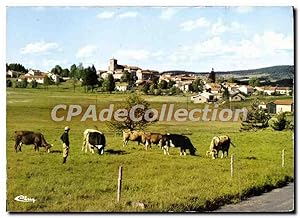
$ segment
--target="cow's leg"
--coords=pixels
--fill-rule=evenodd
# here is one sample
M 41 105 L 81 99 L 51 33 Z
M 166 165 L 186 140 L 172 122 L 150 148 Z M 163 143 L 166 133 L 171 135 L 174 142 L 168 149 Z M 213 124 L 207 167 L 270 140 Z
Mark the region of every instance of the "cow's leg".
M 163 146 L 164 152 L 165 155 L 169 155 L 168 148 L 168 146 Z
M 124 139 L 123 142 L 123 147 L 127 146 L 128 142 L 128 139 Z
M 186 149 L 183 149 L 183 153 L 185 157 L 186 155 Z
M 21 141 L 15 144 L 15 149 L 17 153 L 18 149 L 21 153 L 22 142 Z
M 224 151 L 222 149 L 221 159 L 225 158 L 224 157 Z
M 217 150 L 215 149 L 214 149 L 211 151 L 212 159 L 216 159 L 217 154 Z
M 184 150 L 181 146 L 180 151 L 180 156 L 184 155 Z
M 82 151 L 84 151 L 85 147 L 85 141 L 84 139 L 82 147 Z
M 34 149 L 35 151 L 39 151 L 39 147 L 38 144 L 34 144 Z
M 88 148 L 89 146 L 89 150 L 93 155 L 95 153 L 94 149 L 93 149 L 91 144 L 89 144 Z
M 223 153 L 227 152 L 226 153 L 226 157 L 225 155 L 224 153 L 224 158 L 225 156 L 227 159 L 228 155 L 228 150 L 227 150 Z

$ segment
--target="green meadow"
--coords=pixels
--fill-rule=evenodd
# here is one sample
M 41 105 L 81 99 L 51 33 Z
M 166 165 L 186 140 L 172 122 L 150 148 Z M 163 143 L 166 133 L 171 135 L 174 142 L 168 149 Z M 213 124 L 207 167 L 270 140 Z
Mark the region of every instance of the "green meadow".
M 179 150 L 171 147 L 169 156 L 165 156 L 159 146 L 152 145 L 152 149 L 146 151 L 143 146 L 131 141 L 126 147 L 122 147 L 122 136 L 108 128 L 105 122 L 95 121 L 88 119 L 82 123 L 78 117 L 69 122 L 65 121 L 55 122 L 51 120 L 51 111 L 54 106 L 60 104 L 78 104 L 85 108 L 90 104 L 96 104 L 98 109 L 107 108 L 111 103 L 120 104 L 129 94 L 116 93 L 112 94 L 74 92 L 62 89 L 17 89 L 7 88 L 7 95 L 6 145 L 7 169 L 7 211 L 14 212 L 163 212 L 206 211 L 213 210 L 226 203 L 235 203 L 245 198 L 285 184 L 294 179 L 294 158 L 293 131 L 274 131 L 270 129 L 261 130 L 254 132 L 240 132 L 240 122 L 201 121 L 195 122 L 190 121 L 178 122 L 173 120 L 169 122 L 165 121 L 157 122 L 145 130 L 151 132 L 187 134 L 198 151 L 196 156 L 191 156 L 188 151 L 186 156 L 179 156 Z M 32 145 L 23 145 L 22 152 L 16 153 L 14 149 L 14 134 L 15 130 L 26 130 L 39 131 L 43 133 L 48 143 L 54 144 L 50 153 L 46 153 L 42 147 L 39 152 L 35 152 Z M 233 178 L 230 171 L 230 158 L 212 160 L 205 156 L 213 136 L 228 134 L 236 147 L 230 146 L 229 156 L 233 154 L 235 159 Z M 105 134 L 107 142 L 106 152 L 102 155 L 81 152 L 83 131 L 88 128 L 97 128 Z M 150 103 L 151 107 L 159 110 L 164 103 L 174 103 L 176 108 L 184 108 L 191 109 L 205 106 L 192 104 L 187 96 L 142 96 Z M 59 138 L 65 125 L 70 126 L 70 154 L 66 164 L 62 165 L 62 144 Z M 121 164 L 123 168 L 123 175 L 121 201 L 117 203 L 117 191 L 118 169 Z M 13 200 L 17 195 L 24 195 L 36 199 L 36 203 L 24 203 Z M 233 109 L 248 105 L 250 101 L 230 105 Z M 285 166 L 281 167 L 281 152 L 285 148 Z M 136 206 L 139 202 L 143 207 Z

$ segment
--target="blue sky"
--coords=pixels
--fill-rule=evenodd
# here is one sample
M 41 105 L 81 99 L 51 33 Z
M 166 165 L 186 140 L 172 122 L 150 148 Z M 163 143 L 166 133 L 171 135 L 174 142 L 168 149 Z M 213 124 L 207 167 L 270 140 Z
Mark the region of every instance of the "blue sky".
M 7 7 L 6 36 L 7 43 L 6 50 L 6 62 L 11 63 L 22 63 L 25 67 L 44 70 L 49 70 L 57 64 L 67 69 L 73 64 L 82 63 L 86 66 L 94 64 L 97 69 L 107 70 L 109 58 L 115 57 L 119 63 L 138 66 L 144 69 L 167 70 L 209 71 L 212 67 L 216 70 L 228 70 L 247 69 L 277 65 L 293 64 L 294 47 L 293 43 L 293 13 L 291 7 L 164 7 L 19 7 Z

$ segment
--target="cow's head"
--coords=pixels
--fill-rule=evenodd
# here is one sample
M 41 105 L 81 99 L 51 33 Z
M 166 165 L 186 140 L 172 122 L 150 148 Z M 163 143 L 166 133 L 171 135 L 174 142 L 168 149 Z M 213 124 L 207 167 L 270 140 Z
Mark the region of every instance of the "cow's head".
M 208 157 L 212 157 L 212 159 L 215 159 L 217 156 L 217 150 L 215 149 L 211 149 L 213 150 L 209 150 L 206 152 L 206 156 Z
M 45 147 L 47 152 L 50 153 L 50 148 L 53 147 L 53 144 L 46 144 Z
M 189 150 L 191 155 L 195 155 L 195 154 L 197 150 L 196 148 L 192 146 Z

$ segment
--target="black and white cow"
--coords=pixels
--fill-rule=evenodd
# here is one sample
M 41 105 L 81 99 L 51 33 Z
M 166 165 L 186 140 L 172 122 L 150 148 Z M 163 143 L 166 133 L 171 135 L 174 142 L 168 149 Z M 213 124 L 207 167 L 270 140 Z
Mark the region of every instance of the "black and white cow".
M 89 150 L 89 151 L 93 153 L 95 152 L 94 149 L 98 149 L 97 150 L 99 154 L 103 154 L 104 153 L 104 149 L 106 145 L 106 141 L 105 137 L 103 133 L 97 130 L 91 129 L 87 129 L 84 131 L 83 144 L 82 150 L 83 152 L 84 148 L 86 153 L 88 148 Z
M 191 155 L 195 155 L 196 149 L 193 145 L 188 137 L 183 135 L 175 134 L 165 134 L 167 135 L 163 135 L 160 142 L 161 142 L 161 147 L 164 151 L 165 156 L 167 153 L 169 156 L 169 148 L 172 147 L 176 147 L 180 148 L 180 155 L 186 155 L 186 149 L 188 149 Z

